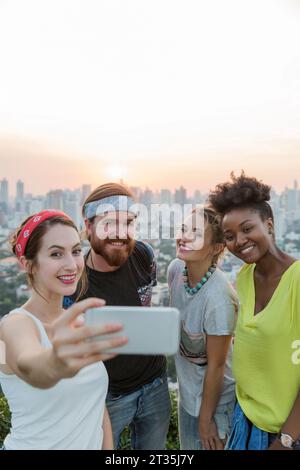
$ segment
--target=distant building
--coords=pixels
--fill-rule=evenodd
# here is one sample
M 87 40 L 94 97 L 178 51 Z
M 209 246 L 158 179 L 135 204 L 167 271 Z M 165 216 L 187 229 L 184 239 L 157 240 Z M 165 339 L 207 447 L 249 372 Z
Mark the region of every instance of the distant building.
M 78 228 L 83 226 L 83 222 L 81 212 L 81 195 L 80 191 L 76 190 L 74 191 L 64 191 L 63 204 L 63 211 L 68 215 L 71 217 L 75 224 Z
M 24 185 L 23 181 L 19 180 L 18 180 L 16 184 L 16 191 L 15 206 L 15 210 L 18 212 L 22 213 L 24 210 Z
M 187 203 L 187 193 L 186 189 L 182 186 L 180 188 L 175 190 L 175 193 L 174 202 L 178 204 L 183 205 Z
M 19 200 L 23 200 L 24 198 L 24 185 L 23 181 L 19 180 L 18 179 L 16 186 L 16 199 Z
M 86 199 L 91 192 L 92 192 L 91 185 L 87 184 L 83 184 L 81 190 L 81 206 L 83 205 Z
M 203 204 L 205 202 L 205 198 L 202 194 L 200 190 L 196 190 L 194 193 L 193 198 L 193 204 Z
M 63 210 L 63 203 L 64 205 L 63 196 L 63 190 L 52 190 L 54 191 L 49 191 L 46 196 L 46 209 L 50 209 Z
M 149 206 L 153 203 L 153 193 L 150 189 L 146 188 L 144 192 L 141 195 L 140 202 L 146 206 L 150 207 Z
M 170 190 L 166 189 L 161 189 L 160 194 L 160 204 L 166 204 L 171 205 L 172 203 L 172 194 Z
M 274 218 L 275 216 L 275 235 L 277 240 L 282 240 L 287 230 L 287 225 L 286 221 L 285 212 L 283 208 L 279 208 L 275 213 Z
M 282 207 L 285 211 L 285 216 L 288 224 L 291 223 L 300 218 L 300 192 L 298 188 L 298 183 L 295 179 L 293 189 L 287 188 L 286 187 L 282 195 L 281 200 Z
M 6 217 L 7 219 L 6 212 L 2 209 L 0 208 L 0 227 L 5 225 L 6 223 Z
M 44 198 L 40 197 L 35 197 L 37 198 L 32 198 L 32 200 L 30 202 L 29 211 L 29 215 L 31 215 L 39 212 L 43 210 L 44 208 L 45 202 Z
M 9 201 L 9 190 L 8 183 L 7 179 L 4 178 L 4 179 L 0 181 L 0 202 L 4 204 L 7 210 L 8 207 Z

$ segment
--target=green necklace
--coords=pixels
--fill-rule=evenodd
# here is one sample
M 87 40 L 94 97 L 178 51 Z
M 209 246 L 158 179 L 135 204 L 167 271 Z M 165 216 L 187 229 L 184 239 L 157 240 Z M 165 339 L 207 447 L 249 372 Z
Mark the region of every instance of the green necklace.
M 186 265 L 183 270 L 183 278 L 185 291 L 189 294 L 192 295 L 196 294 L 201 288 L 210 278 L 215 271 L 216 269 L 216 265 L 212 265 L 206 273 L 204 277 L 199 281 L 195 287 L 191 288 L 188 283 L 188 273 Z

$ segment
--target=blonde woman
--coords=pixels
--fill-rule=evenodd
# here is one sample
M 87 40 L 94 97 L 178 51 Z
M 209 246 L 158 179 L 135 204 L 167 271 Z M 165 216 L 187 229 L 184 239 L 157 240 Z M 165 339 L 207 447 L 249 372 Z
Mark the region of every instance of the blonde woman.
M 230 423 L 235 401 L 235 385 L 231 371 L 231 346 L 237 306 L 236 296 L 225 276 L 217 267 L 217 261 L 224 248 L 222 232 L 219 219 L 214 211 L 206 208 L 199 214 L 196 209 L 185 221 L 177 238 L 177 258 L 171 262 L 168 271 L 168 280 L 172 305 L 180 310 L 182 324 L 180 350 L 175 359 L 179 386 L 179 427 L 181 448 L 185 450 L 222 450 L 230 431 Z M 199 223 L 199 215 L 204 217 L 204 224 Z

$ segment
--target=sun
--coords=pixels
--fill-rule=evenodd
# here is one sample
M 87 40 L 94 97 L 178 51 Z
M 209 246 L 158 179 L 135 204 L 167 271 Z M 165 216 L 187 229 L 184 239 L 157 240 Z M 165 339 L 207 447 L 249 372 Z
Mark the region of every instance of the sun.
M 118 164 L 114 165 L 113 165 L 107 168 L 106 173 L 109 178 L 113 180 L 117 180 L 119 181 L 124 179 L 125 173 L 125 168 L 122 166 Z

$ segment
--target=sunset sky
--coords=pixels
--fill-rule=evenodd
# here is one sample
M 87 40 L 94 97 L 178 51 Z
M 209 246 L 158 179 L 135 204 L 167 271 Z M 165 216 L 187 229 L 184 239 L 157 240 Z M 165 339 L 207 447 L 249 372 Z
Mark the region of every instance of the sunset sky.
M 196 189 L 205 190 L 227 178 L 230 171 L 244 169 L 271 184 L 279 191 L 300 177 L 300 2 L 295 0 L 6 0 L 0 0 L 0 179 L 7 177 L 13 190 L 17 178 L 24 180 L 26 191 L 35 194 L 58 188 L 75 188 L 86 182 L 93 186 L 122 177 L 130 185 L 155 188 L 185 186 L 190 192 Z

